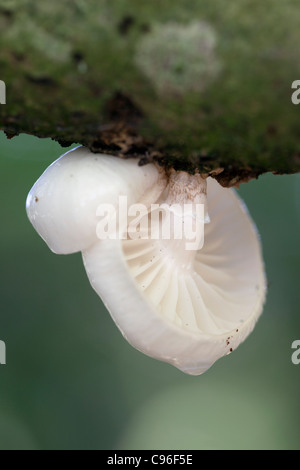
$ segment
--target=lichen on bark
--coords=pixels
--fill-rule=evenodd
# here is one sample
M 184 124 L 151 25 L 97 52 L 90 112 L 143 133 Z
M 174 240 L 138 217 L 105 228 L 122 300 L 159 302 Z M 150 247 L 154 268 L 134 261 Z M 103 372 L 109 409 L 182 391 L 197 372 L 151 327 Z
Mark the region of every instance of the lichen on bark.
M 65 145 L 80 143 L 97 152 L 104 152 L 125 157 L 136 156 L 142 164 L 152 160 L 187 171 L 213 174 L 225 187 L 256 177 L 263 172 L 290 173 L 300 171 L 300 108 L 291 103 L 291 82 L 300 78 L 298 41 L 300 16 L 298 3 L 293 0 L 282 2 L 251 0 L 228 1 L 184 0 L 174 1 L 106 0 L 63 0 L 56 2 L 25 0 L 2 0 L 0 7 L 1 50 L 0 59 L 0 79 L 6 83 L 7 90 L 6 105 L 0 105 L 0 127 L 10 137 L 23 132 L 42 137 L 50 137 Z

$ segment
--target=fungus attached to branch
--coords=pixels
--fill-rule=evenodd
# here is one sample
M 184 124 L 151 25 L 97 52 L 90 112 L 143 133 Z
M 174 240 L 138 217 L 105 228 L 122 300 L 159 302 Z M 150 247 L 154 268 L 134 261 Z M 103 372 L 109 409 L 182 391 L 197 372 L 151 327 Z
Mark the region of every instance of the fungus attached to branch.
M 86 271 L 91 284 L 101 298 L 124 337 L 137 349 L 150 356 L 169 363 L 188 374 L 197 375 L 203 373 L 217 360 L 233 351 L 249 335 L 262 311 L 266 292 L 266 281 L 258 233 L 243 203 L 232 189 L 221 187 L 214 179 L 172 170 L 166 171 L 152 163 L 140 167 L 135 159 L 126 160 L 106 155 L 95 155 L 85 148 L 80 147 L 62 156 L 45 171 L 30 191 L 26 202 L 28 217 L 35 228 L 54 253 L 73 253 L 81 250 Z M 127 207 L 137 206 L 140 213 L 138 219 L 139 230 L 132 237 L 131 230 L 137 212 L 129 214 L 129 220 L 122 212 L 120 204 L 121 198 L 126 198 Z M 112 208 L 106 221 L 115 231 L 108 231 L 107 237 L 99 236 L 99 217 L 104 214 L 99 208 Z M 162 206 L 166 215 L 152 217 Z M 162 232 L 167 223 L 169 230 L 168 238 Z M 192 232 L 195 237 L 194 243 L 190 236 Z M 147 208 L 141 214 L 141 207 Z

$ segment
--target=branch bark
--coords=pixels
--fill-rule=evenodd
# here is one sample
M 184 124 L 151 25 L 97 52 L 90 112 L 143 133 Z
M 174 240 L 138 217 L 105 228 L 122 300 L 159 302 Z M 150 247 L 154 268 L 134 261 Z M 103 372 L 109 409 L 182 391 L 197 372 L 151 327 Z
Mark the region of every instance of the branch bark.
M 300 171 L 300 108 L 291 103 L 292 82 L 300 78 L 299 61 L 299 8 L 294 0 L 281 2 L 250 0 L 229 1 L 183 0 L 146 1 L 134 0 L 62 0 L 58 2 L 36 2 L 32 0 L 2 0 L 0 8 L 1 50 L 0 59 L 0 79 L 6 83 L 6 105 L 0 105 L 0 127 L 9 138 L 22 132 L 41 137 L 51 137 L 65 146 L 75 143 L 86 145 L 93 151 L 140 159 L 141 164 L 154 160 L 180 170 L 212 174 L 225 186 L 232 186 L 270 171 L 276 173 L 291 173 Z

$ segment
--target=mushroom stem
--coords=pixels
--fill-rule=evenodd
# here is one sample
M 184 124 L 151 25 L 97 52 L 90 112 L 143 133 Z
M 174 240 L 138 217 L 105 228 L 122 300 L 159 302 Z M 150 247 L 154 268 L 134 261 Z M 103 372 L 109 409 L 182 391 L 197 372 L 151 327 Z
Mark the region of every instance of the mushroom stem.
M 204 224 L 210 221 L 207 212 L 207 184 L 206 179 L 202 178 L 200 174 L 191 175 L 185 172 L 172 170 L 169 176 L 169 183 L 167 189 L 167 194 L 163 199 L 161 205 L 168 216 L 163 219 L 162 224 L 162 232 L 165 233 L 164 228 L 164 224 L 170 226 L 170 237 L 162 237 L 162 248 L 166 255 L 178 263 L 183 268 L 190 268 L 198 250 L 202 248 L 204 241 Z
M 183 171 L 176 171 L 172 169 L 169 175 L 168 195 L 165 201 L 166 203 L 171 204 L 177 203 L 178 204 L 185 204 L 189 203 L 200 204 L 206 204 L 207 196 L 207 184 L 206 179 L 199 174 L 192 175 Z

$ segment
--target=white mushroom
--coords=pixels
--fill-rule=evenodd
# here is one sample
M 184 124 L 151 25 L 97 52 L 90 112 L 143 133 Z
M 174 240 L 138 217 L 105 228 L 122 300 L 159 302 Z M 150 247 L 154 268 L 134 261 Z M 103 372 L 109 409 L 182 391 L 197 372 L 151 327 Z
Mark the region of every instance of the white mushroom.
M 62 156 L 46 170 L 30 191 L 26 202 L 28 216 L 34 227 L 55 253 L 69 253 L 82 250 L 84 264 L 91 284 L 103 301 L 123 335 L 135 348 L 152 357 L 170 363 L 188 374 L 197 375 L 203 373 L 218 359 L 236 349 L 249 335 L 262 311 L 265 298 L 266 284 L 259 237 L 255 227 L 244 205 L 233 190 L 221 187 L 215 180 L 172 170 L 168 172 L 153 164 L 139 166 L 136 159 L 124 160 L 116 157 L 93 154 L 82 146 Z M 150 228 L 151 205 L 156 203 L 170 207 L 171 235 L 169 240 L 161 236 L 154 240 Z M 127 196 L 128 206 L 139 203 L 147 207 L 147 214 L 140 218 L 140 226 L 148 227 L 148 233 L 140 232 L 135 238 L 129 235 L 130 220 L 120 217 L 120 196 Z M 110 216 L 115 220 L 119 236 L 103 239 L 96 230 L 99 220 L 99 206 L 105 207 L 111 204 L 116 211 Z M 193 249 L 187 248 L 189 239 L 182 228 L 188 225 L 202 231 Z M 193 209 L 191 213 L 173 211 L 172 207 L 183 208 L 186 203 Z M 201 205 L 205 208 L 199 219 L 196 208 Z M 177 228 L 181 228 L 182 238 L 175 237 Z M 162 218 L 156 218 L 156 224 L 163 228 Z

